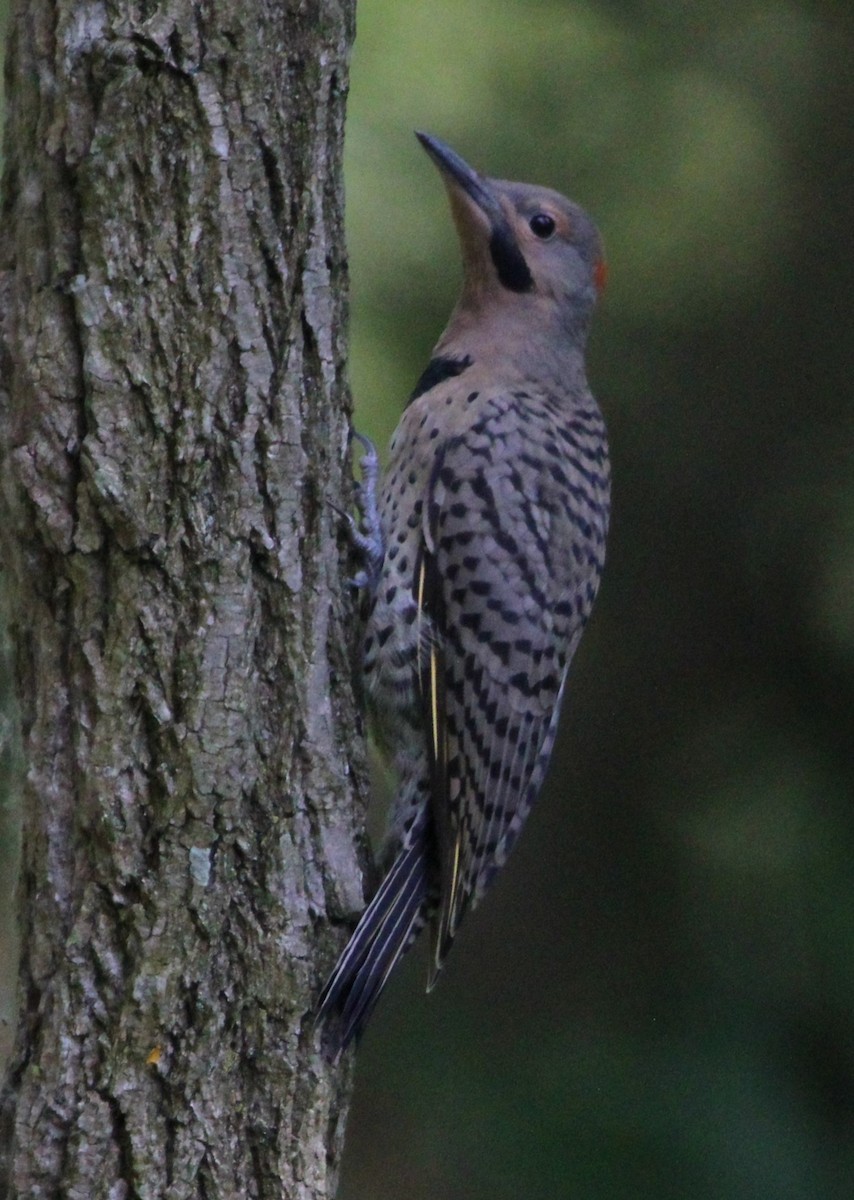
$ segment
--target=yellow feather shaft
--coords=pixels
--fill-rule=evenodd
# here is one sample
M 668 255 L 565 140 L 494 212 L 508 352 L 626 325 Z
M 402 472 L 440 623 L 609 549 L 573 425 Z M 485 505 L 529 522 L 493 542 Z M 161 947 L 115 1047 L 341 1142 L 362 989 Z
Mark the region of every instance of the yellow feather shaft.
M 434 758 L 439 763 L 439 749 L 440 733 L 438 703 L 438 658 L 435 648 L 432 647 L 430 661 L 431 703 L 431 715 Z
M 456 894 L 458 886 L 461 843 L 461 838 L 458 832 L 455 844 L 452 876 L 449 897 L 448 911 L 449 915 L 449 926 L 450 924 L 450 917 L 453 912 L 455 905 Z

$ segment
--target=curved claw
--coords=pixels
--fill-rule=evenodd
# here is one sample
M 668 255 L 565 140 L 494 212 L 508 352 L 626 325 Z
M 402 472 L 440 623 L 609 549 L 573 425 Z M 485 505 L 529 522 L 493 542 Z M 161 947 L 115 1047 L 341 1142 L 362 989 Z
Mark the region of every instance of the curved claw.
M 376 447 L 372 440 L 365 435 L 354 429 L 350 431 L 352 439 L 358 442 L 365 452 L 362 461 L 362 465 L 365 466 L 365 460 L 369 460 L 367 465 L 376 465 L 378 462 L 378 457 Z

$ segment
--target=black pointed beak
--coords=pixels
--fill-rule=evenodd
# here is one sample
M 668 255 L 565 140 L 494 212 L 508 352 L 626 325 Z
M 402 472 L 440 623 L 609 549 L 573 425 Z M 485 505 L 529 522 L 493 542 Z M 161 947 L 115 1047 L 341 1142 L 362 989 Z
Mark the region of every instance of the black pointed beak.
M 533 290 L 534 282 L 515 234 L 492 183 L 477 172 L 449 146 L 436 137 L 416 130 L 416 136 L 447 182 L 455 184 L 485 216 L 490 227 L 489 253 L 502 285 L 512 291 L 527 292 Z
M 420 131 L 416 131 L 416 136 L 434 163 L 443 175 L 458 185 L 465 193 L 482 211 L 493 227 L 501 223 L 506 223 L 506 219 L 496 196 L 490 189 L 486 180 L 449 146 L 438 138 Z

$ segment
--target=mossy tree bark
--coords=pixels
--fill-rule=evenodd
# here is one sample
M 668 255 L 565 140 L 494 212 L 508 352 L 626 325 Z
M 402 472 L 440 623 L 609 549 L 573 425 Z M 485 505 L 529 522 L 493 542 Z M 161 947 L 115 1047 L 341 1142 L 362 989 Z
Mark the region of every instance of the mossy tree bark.
M 322 1061 L 311 1019 L 312 1003 L 341 938 L 332 926 L 361 905 L 355 786 L 362 760 L 350 679 L 346 598 L 334 502 L 346 506 L 348 405 L 343 369 L 346 290 L 340 166 L 348 52 L 353 28 L 352 0 L 161 0 L 17 0 L 10 31 L 6 160 L 0 240 L 2 540 L 24 753 L 20 1028 L 4 1104 L 1 1194 L 19 1198 L 327 1197 L 334 1187 L 349 1080 Z

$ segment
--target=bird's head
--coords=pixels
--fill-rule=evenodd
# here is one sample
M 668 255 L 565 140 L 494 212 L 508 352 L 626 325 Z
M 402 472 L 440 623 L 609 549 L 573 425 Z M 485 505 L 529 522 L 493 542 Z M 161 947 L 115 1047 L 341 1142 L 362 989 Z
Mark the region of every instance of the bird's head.
M 459 307 L 460 315 L 520 311 L 527 319 L 567 333 L 572 340 L 583 345 L 594 303 L 604 286 L 606 274 L 601 237 L 588 215 L 577 205 L 552 189 L 483 177 L 440 139 L 420 132 L 416 136 L 440 171 L 446 185 L 461 244 L 464 269 L 463 295 Z

